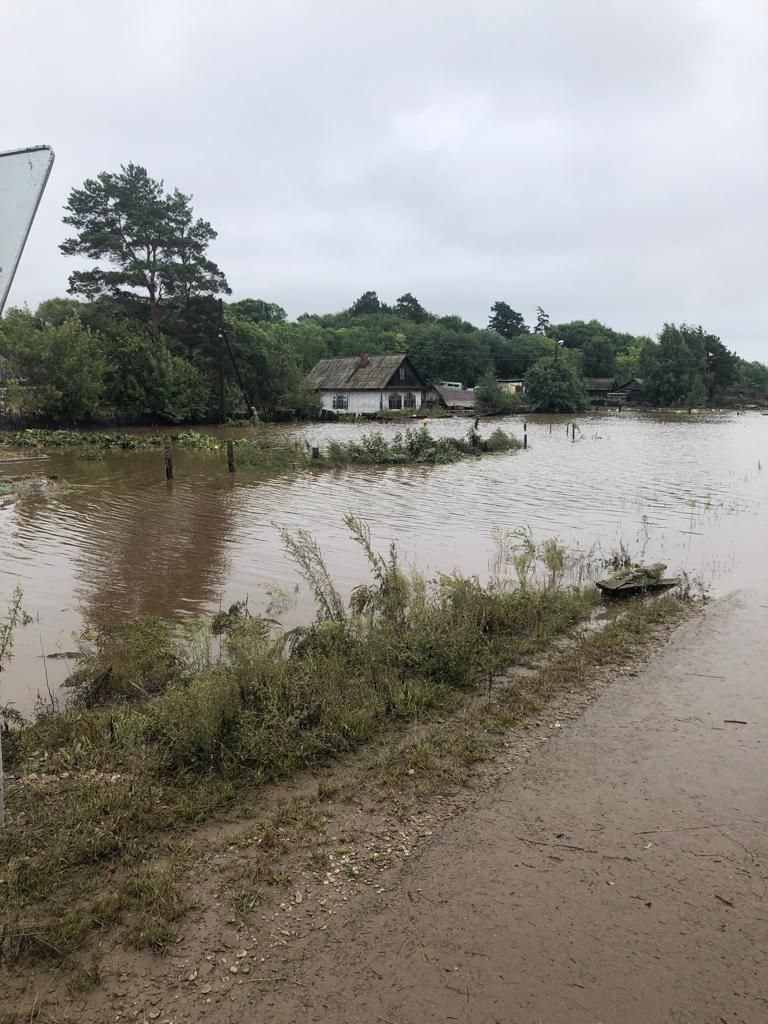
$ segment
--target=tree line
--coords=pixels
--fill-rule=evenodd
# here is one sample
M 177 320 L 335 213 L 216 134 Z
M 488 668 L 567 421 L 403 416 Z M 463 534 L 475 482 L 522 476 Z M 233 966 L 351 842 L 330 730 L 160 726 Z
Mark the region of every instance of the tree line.
M 145 169 L 131 163 L 116 173 L 104 172 L 70 193 L 63 222 L 73 232 L 60 246 L 62 253 L 92 264 L 69 275 L 69 298 L 51 298 L 32 310 L 10 309 L 0 323 L 0 368 L 4 416 L 70 424 L 92 421 L 141 422 L 213 421 L 255 410 L 268 416 L 284 410 L 310 415 L 318 403 L 304 381 L 306 372 L 322 357 L 405 352 L 428 383 L 449 379 L 476 386 L 489 404 L 508 402 L 494 385 L 497 379 L 528 379 L 528 392 L 537 407 L 567 411 L 585 404 L 584 377 L 643 380 L 644 397 L 654 405 L 768 401 L 768 366 L 743 360 L 700 326 L 665 324 L 656 339 L 618 332 L 596 320 L 557 323 L 539 306 L 532 325 L 505 301 L 493 302 L 487 326 L 479 327 L 458 316 L 430 313 L 410 291 L 389 304 L 368 290 L 343 311 L 332 314 L 305 313 L 290 322 L 282 306 L 263 299 L 225 300 L 231 292 L 225 275 L 207 253 L 217 234 L 209 222 L 194 216 L 191 197 L 150 177 Z

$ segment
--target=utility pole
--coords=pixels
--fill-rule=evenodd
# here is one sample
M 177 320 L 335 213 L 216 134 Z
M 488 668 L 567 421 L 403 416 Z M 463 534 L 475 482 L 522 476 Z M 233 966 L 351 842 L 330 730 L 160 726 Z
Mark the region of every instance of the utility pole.
M 218 420 L 222 425 L 226 419 L 225 396 L 224 352 L 224 331 L 223 302 L 219 299 L 219 326 L 217 332 L 217 352 L 218 374 L 219 404 Z
M 223 301 L 219 299 L 219 343 L 221 394 L 221 406 L 223 410 L 223 377 L 224 347 L 226 347 L 235 375 L 238 385 L 246 405 L 249 417 L 253 418 L 254 412 L 250 398 L 246 390 L 245 384 L 230 344 L 224 320 Z M 224 415 L 220 421 L 224 422 Z

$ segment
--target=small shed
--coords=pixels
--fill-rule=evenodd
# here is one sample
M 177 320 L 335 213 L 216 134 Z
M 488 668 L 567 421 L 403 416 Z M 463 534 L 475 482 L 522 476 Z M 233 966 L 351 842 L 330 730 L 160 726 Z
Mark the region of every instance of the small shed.
M 475 407 L 475 395 L 474 391 L 466 389 L 459 389 L 452 387 L 447 387 L 440 385 L 435 385 L 434 388 L 437 398 L 437 403 L 443 407 L 454 411 L 471 413 Z
M 630 404 L 642 401 L 644 394 L 644 383 L 642 379 L 634 377 L 618 385 L 617 383 L 616 392 L 620 393 L 625 403 Z
M 588 396 L 593 403 L 607 402 L 609 395 L 617 390 L 615 378 L 585 378 L 585 387 Z

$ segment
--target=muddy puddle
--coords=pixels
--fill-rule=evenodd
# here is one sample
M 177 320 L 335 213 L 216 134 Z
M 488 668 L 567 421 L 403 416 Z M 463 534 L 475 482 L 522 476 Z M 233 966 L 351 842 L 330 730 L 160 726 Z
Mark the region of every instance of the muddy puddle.
M 306 528 L 318 539 L 341 590 L 347 592 L 365 578 L 365 563 L 342 525 L 348 511 L 366 518 L 379 548 L 395 540 L 406 562 L 424 569 L 487 576 L 495 558 L 495 531 L 530 527 L 537 539 L 555 536 L 583 552 L 609 552 L 623 542 L 631 553 L 698 577 L 717 594 L 764 580 L 768 573 L 768 418 L 757 413 L 651 414 L 621 412 L 578 417 L 576 442 L 566 436 L 566 418 L 529 417 L 529 450 L 437 467 L 358 468 L 261 480 L 247 473 L 228 475 L 224 453 L 176 452 L 175 481 L 166 484 L 160 451 L 119 452 L 91 461 L 59 453 L 34 468 L 61 481 L 55 489 L 26 492 L 0 506 L 0 598 L 5 602 L 19 581 L 32 622 L 17 634 L 14 660 L 0 678 L 0 700 L 31 711 L 38 693 L 55 690 L 67 672 L 67 659 L 42 656 L 70 652 L 86 618 L 104 622 L 124 615 L 151 614 L 180 618 L 215 609 L 246 596 L 257 611 L 295 589 L 299 577 L 281 549 L 279 527 Z M 315 445 L 372 429 L 370 425 L 319 425 L 261 427 Z M 300 589 L 282 618 L 288 625 L 312 616 L 309 596 Z M 481 431 L 487 434 L 497 427 L 522 435 L 521 416 L 481 421 Z M 469 424 L 464 420 L 439 420 L 428 423 L 433 434 L 464 434 Z M 18 464 L 0 468 L 0 475 L 20 472 Z M 389 435 L 402 428 L 388 424 L 377 427 Z

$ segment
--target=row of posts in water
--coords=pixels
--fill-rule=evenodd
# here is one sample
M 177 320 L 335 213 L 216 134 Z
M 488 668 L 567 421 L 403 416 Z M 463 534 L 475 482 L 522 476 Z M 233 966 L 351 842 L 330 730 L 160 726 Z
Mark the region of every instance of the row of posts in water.
M 164 448 L 164 455 L 165 477 L 167 481 L 172 481 L 174 476 L 173 451 L 171 445 L 167 444 Z M 233 440 L 227 440 L 226 445 L 227 466 L 230 473 L 236 472 Z M 570 436 L 575 442 L 577 427 L 576 423 L 569 423 L 566 427 L 566 436 Z M 527 422 L 523 422 L 523 448 L 528 449 L 528 441 Z M 312 458 L 316 460 L 321 456 L 318 446 L 311 449 Z M 475 431 L 478 427 L 479 418 L 475 418 Z M 550 435 L 552 432 L 552 424 L 550 421 L 549 428 Z

